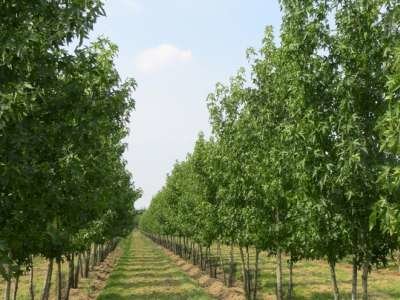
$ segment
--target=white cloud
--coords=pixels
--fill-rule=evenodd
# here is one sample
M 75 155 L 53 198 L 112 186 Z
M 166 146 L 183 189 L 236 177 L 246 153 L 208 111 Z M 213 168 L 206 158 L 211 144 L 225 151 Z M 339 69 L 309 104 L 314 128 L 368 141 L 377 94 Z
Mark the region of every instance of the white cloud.
M 188 62 L 192 60 L 192 52 L 189 50 L 184 50 L 180 49 L 173 45 L 169 44 L 163 44 L 154 48 L 150 48 L 145 50 L 136 57 L 135 64 L 139 71 L 147 73 L 155 72 L 165 68 L 179 64 Z

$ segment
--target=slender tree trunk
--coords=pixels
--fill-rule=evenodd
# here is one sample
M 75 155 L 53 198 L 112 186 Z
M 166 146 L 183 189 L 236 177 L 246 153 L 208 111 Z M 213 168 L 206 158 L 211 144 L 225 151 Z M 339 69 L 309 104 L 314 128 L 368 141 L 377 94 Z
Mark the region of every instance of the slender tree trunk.
M 363 261 L 362 272 L 362 284 L 363 294 L 362 299 L 364 300 L 368 300 L 368 278 L 369 268 L 369 264 L 366 260 L 364 263 Z
M 65 294 L 64 300 L 69 300 L 69 296 L 70 290 L 73 285 L 74 279 L 74 254 L 71 254 L 71 255 L 67 257 L 68 265 L 68 279 Z
M 209 245 L 207 248 L 208 255 L 207 253 L 207 260 L 209 265 L 210 277 L 213 277 L 213 265 L 214 261 L 213 263 L 211 255 L 211 249 Z
M 233 242 L 231 242 L 230 247 L 230 259 L 229 276 L 228 287 L 232 287 L 234 282 L 234 249 Z
M 251 292 L 251 280 L 250 267 L 250 263 L 249 256 L 250 258 L 248 245 L 246 245 L 246 264 L 247 282 L 247 288 L 250 300 L 252 295 Z
M 183 258 L 186 259 L 186 252 L 187 254 L 186 249 L 186 238 L 184 235 L 183 240 Z
M 242 272 L 243 282 L 243 286 L 245 293 L 246 299 L 250 299 L 250 296 L 248 288 L 247 280 L 247 276 L 246 263 L 244 255 L 243 248 L 244 247 L 240 246 L 240 252 L 242 264 Z
M 400 252 L 398 249 L 395 253 L 395 258 L 397 263 L 398 269 L 399 274 L 400 272 Z
M 61 263 L 61 259 L 59 258 L 57 258 L 57 300 L 62 300 L 62 276 Z
M 9 278 L 7 278 L 5 284 L 4 296 L 4 300 L 10 300 L 11 298 L 11 277 Z
M 282 276 L 282 258 L 281 249 L 279 248 L 277 249 L 276 260 L 276 292 L 277 300 L 283 300 L 283 295 Z
M 89 250 L 87 250 L 85 258 L 85 268 L 84 277 L 87 278 L 88 278 L 89 274 L 90 266 L 90 261 L 91 251 L 89 247 Z
M 258 249 L 256 249 L 255 266 L 254 284 L 253 289 L 253 299 L 255 299 L 257 298 L 258 282 L 259 264 L 259 260 L 260 250 Z
M 204 270 L 203 263 L 204 258 L 203 260 L 203 248 L 200 244 L 199 249 L 200 247 L 200 262 L 201 270 L 205 271 Z
M 18 289 L 19 285 L 19 278 L 20 276 L 18 272 L 15 279 L 14 291 L 13 296 L 13 300 L 17 300 Z
M 34 281 L 34 274 L 33 261 L 33 257 L 32 255 L 30 260 L 31 260 L 30 279 L 29 287 L 30 295 L 30 299 L 33 300 L 34 300 L 35 296 Z
M 92 269 L 96 266 L 97 262 L 97 246 L 95 243 L 93 246 L 93 256 L 92 265 Z
M 100 264 L 102 257 L 102 246 L 100 243 L 97 247 L 97 265 Z
M 83 278 L 84 276 L 84 272 L 83 263 L 82 254 L 84 257 L 84 251 L 83 253 L 79 253 L 78 262 L 79 260 L 80 272 L 80 277 Z
M 107 255 L 106 244 L 102 244 L 102 257 L 101 261 L 103 262 L 105 259 Z
M 328 262 L 330 271 L 332 288 L 333 292 L 333 299 L 335 300 L 339 300 L 339 292 L 336 275 L 336 269 L 335 267 L 336 263 L 333 259 L 329 259 L 328 257 Z
M 47 300 L 49 299 L 51 283 L 51 280 L 53 268 L 53 263 L 54 259 L 52 258 L 51 257 L 48 261 L 48 265 L 46 277 L 45 281 L 42 295 L 41 300 Z
M 223 276 L 224 284 L 226 285 L 227 283 L 225 271 L 224 265 L 222 257 L 221 246 L 219 240 L 217 243 L 217 253 Z
M 102 261 L 103 255 L 103 246 L 104 245 L 100 244 L 98 246 L 98 263 L 99 265 Z
M 79 279 L 79 275 L 81 270 L 81 258 L 79 253 L 79 256 L 77 258 L 77 263 L 75 267 L 74 274 L 73 286 L 71 286 L 75 289 L 78 288 Z
M 196 245 L 193 241 L 191 247 L 192 247 L 191 252 L 191 257 L 194 265 L 197 265 L 197 260 L 196 262 L 197 256 L 196 258 L 197 254 Z
M 288 290 L 288 294 L 287 299 L 290 300 L 292 299 L 293 295 L 293 261 L 290 257 L 289 263 L 288 261 L 289 277 Z
M 183 254 L 182 249 L 183 251 L 182 242 L 182 236 L 179 236 L 179 255 L 182 259 L 183 255 Z
M 357 300 L 357 265 L 357 260 L 356 256 L 353 257 L 352 276 L 352 300 Z

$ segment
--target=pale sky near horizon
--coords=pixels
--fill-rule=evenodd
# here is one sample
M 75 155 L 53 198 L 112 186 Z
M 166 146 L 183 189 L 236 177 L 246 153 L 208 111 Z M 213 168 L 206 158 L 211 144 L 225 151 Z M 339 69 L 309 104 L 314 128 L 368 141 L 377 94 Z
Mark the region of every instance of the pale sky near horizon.
M 281 14 L 278 0 L 105 0 L 105 8 L 107 16 L 99 19 L 91 35 L 91 40 L 100 35 L 106 36 L 119 47 L 119 55 L 116 61 L 117 68 L 123 78 L 132 77 L 137 81 L 138 87 L 134 94 L 136 109 L 132 115 L 130 125 L 130 134 L 127 139 L 128 147 L 125 157 L 128 162 L 128 169 L 132 172 L 136 186 L 143 188 L 144 196 L 135 203 L 136 208 L 148 207 L 152 197 L 164 184 L 166 175 L 172 168 L 175 161 L 184 159 L 187 153 L 192 151 L 197 135 L 201 130 L 207 135 L 211 132 L 206 104 L 206 96 L 212 92 L 217 82 L 227 83 L 230 77 L 242 66 L 247 66 L 245 52 L 248 47 L 260 47 L 266 25 L 272 25 L 277 36 L 281 20 Z

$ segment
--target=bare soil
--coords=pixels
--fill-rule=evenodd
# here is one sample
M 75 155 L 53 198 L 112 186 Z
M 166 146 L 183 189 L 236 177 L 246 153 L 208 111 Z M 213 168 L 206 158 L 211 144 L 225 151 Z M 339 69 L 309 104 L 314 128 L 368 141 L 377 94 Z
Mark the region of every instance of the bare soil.
M 70 299 L 77 300 L 89 300 L 96 299 L 97 297 L 105 286 L 108 278 L 122 253 L 122 250 L 117 245 L 117 248 L 107 256 L 105 260 L 99 265 L 93 268 L 93 269 L 89 274 L 89 279 L 81 279 L 80 286 L 78 289 L 71 289 L 70 294 Z

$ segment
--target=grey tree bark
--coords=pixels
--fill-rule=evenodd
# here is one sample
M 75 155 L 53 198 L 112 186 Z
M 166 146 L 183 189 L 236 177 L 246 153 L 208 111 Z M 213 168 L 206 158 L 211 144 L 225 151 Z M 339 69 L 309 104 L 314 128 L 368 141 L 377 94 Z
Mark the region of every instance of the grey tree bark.
M 356 256 L 354 256 L 352 266 L 353 264 L 352 271 L 352 300 L 357 300 L 357 281 L 358 271 L 357 260 Z
M 333 296 L 334 300 L 339 300 L 339 292 L 336 275 L 335 263 L 333 260 L 329 260 L 328 262 L 330 270 L 331 280 L 333 292 Z
M 369 267 L 369 263 L 365 261 L 362 266 L 362 284 L 363 294 L 362 299 L 364 300 L 368 300 L 368 279 Z
M 13 296 L 13 300 L 17 300 L 18 289 L 19 285 L 19 279 L 20 275 L 18 274 L 17 274 L 15 279 L 14 290 Z
M 34 276 L 33 261 L 33 256 L 31 256 L 31 261 L 30 278 L 29 288 L 30 294 L 30 299 L 33 300 L 34 300 L 35 296 L 34 280 Z
M 45 281 L 41 298 L 41 300 L 48 300 L 50 295 L 51 280 L 53 271 L 53 264 L 54 260 L 55 259 L 52 258 L 48 259 L 48 264 L 46 277 Z
M 293 262 L 291 258 L 288 263 L 289 275 L 288 290 L 288 294 L 287 299 L 290 300 L 292 299 L 293 295 Z
M 276 260 L 276 292 L 277 300 L 283 300 L 283 296 L 282 273 L 282 258 L 281 249 L 279 248 L 277 249 Z
M 57 258 L 57 300 L 62 300 L 62 278 L 61 263 L 61 259 Z

